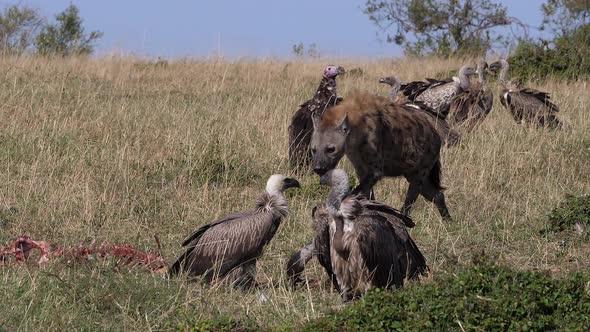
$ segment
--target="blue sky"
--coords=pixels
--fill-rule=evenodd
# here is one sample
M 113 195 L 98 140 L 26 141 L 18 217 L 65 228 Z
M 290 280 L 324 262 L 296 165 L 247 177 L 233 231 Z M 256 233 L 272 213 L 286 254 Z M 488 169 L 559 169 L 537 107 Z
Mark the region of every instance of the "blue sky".
M 402 55 L 400 47 L 383 42 L 384 37 L 362 11 L 364 0 L 294 0 L 290 1 L 276 0 L 243 1 L 215 0 L 204 1 L 108 0 L 84 1 L 74 0 L 21 0 L 20 3 L 36 8 L 45 16 L 51 19 L 71 3 L 79 8 L 87 30 L 100 30 L 105 34 L 97 44 L 97 55 L 119 53 L 153 57 L 204 57 L 220 53 L 228 58 L 251 57 L 290 57 L 292 45 L 301 42 L 306 45 L 315 43 L 323 56 L 377 58 Z M 508 7 L 509 15 L 514 16 L 528 24 L 538 26 L 542 18 L 540 7 L 544 0 L 499 0 Z M 0 0 L 2 6 L 18 2 Z

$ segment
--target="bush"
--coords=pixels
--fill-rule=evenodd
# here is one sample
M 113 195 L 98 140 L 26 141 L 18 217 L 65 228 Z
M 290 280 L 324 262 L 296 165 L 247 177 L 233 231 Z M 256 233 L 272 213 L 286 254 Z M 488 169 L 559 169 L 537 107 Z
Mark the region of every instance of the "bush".
M 476 265 L 465 269 L 456 275 L 449 273 L 440 274 L 431 282 L 424 284 L 415 284 L 396 292 L 388 292 L 378 289 L 370 291 L 364 298 L 342 310 L 329 313 L 324 317 L 308 323 L 305 327 L 305 331 L 333 331 L 352 330 L 373 331 L 378 330 L 401 331 L 500 330 L 582 330 L 590 325 L 590 297 L 586 288 L 590 278 L 590 274 L 577 273 L 562 279 L 554 279 L 539 272 L 527 272 L 515 271 L 504 267 L 489 265 Z
M 576 227 L 576 223 L 585 229 L 584 234 L 585 239 L 589 239 L 588 232 L 590 228 L 590 195 L 578 196 L 568 195 L 565 200 L 560 206 L 552 210 L 548 216 L 549 222 L 548 229 L 545 231 L 556 232 L 571 231 Z
M 98 31 L 93 31 L 88 34 L 85 33 L 85 29 L 82 25 L 83 21 L 79 14 L 78 8 L 71 3 L 70 6 L 56 16 L 57 23 L 46 25 L 36 38 L 36 44 L 37 52 L 42 55 L 59 55 L 63 56 L 80 55 L 87 55 L 92 53 L 94 49 L 93 45 L 94 41 L 102 37 L 102 32 Z
M 556 38 L 552 43 L 551 48 L 547 42 L 522 41 L 513 54 L 508 58 L 511 65 L 511 75 L 523 81 L 530 80 L 541 80 L 550 77 L 572 80 L 588 77 L 590 76 L 590 58 L 586 55 L 590 53 L 590 25 L 584 25 L 570 35 Z

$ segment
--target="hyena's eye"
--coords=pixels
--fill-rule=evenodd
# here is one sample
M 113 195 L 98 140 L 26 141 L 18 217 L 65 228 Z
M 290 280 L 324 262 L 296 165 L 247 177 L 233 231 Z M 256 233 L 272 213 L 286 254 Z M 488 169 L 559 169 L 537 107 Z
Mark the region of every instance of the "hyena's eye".
M 335 147 L 333 146 L 328 146 L 330 147 L 326 147 L 325 151 L 327 152 L 325 153 L 334 153 L 335 151 Z

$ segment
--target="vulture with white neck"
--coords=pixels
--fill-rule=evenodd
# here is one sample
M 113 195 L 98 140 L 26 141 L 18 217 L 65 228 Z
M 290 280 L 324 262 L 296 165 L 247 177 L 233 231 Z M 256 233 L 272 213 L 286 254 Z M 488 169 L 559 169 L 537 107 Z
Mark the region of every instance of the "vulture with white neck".
M 413 221 L 399 211 L 384 204 L 357 196 L 350 196 L 348 176 L 342 169 L 333 169 L 321 177 L 320 184 L 332 186 L 325 205 L 316 206 L 313 212 L 315 237 L 312 243 L 293 255 L 287 266 L 288 275 L 294 285 L 302 280 L 301 275 L 308 260 L 316 256 L 333 282 L 335 288 L 341 292 L 345 302 L 363 295 L 370 287 L 402 287 L 405 279 L 415 279 L 428 270 L 425 259 L 407 231 L 407 227 L 414 227 Z M 339 220 L 340 216 L 346 219 Z
M 444 118 L 448 115 L 450 103 L 453 97 L 463 91 L 469 90 L 470 86 L 470 82 L 469 77 L 476 74 L 476 70 L 468 65 L 464 65 L 459 71 L 458 77 L 454 77 L 444 80 L 439 80 L 427 78 L 427 82 L 421 81 L 417 81 L 401 85 L 402 92 L 409 100 L 422 102 L 434 110 Z
M 511 112 L 516 122 L 521 123 L 535 124 L 539 127 L 560 128 L 562 125 L 557 116 L 559 109 L 556 105 L 551 102 L 550 94 L 529 88 L 523 88 L 520 83 L 507 80 L 506 76 L 510 66 L 506 60 L 502 59 L 491 64 L 490 69 L 495 72 L 499 71 L 499 80 L 502 86 L 500 93 L 500 98 L 501 104 Z
M 476 126 L 484 120 L 491 111 L 493 104 L 493 95 L 487 84 L 487 73 L 488 65 L 485 60 L 479 60 L 477 67 L 478 80 L 470 85 L 470 89 L 462 92 L 453 98 L 450 105 L 449 116 L 449 122 L 454 126 L 460 126 L 469 131 L 473 130 Z
M 266 189 L 257 199 L 253 209 L 229 215 L 199 228 L 181 243 L 188 248 L 169 269 L 169 275 L 185 273 L 192 278 L 200 276 L 208 283 L 217 280 L 227 281 L 234 286 L 241 288 L 249 288 L 255 285 L 256 264 L 257 260 L 262 254 L 264 248 L 274 236 L 279 226 L 288 213 L 288 203 L 283 193 L 287 189 L 300 186 L 298 181 L 276 173 L 268 179 Z
M 460 140 L 460 134 L 451 128 L 445 119 L 444 116 L 422 102 L 414 101 L 409 101 L 406 97 L 397 95 L 402 85 L 401 81 L 398 77 L 392 76 L 380 78 L 379 82 L 391 86 L 390 95 L 390 101 L 412 111 L 421 111 L 427 113 L 429 116 L 429 120 L 436 130 L 440 137 L 443 144 L 450 146 L 458 144 Z

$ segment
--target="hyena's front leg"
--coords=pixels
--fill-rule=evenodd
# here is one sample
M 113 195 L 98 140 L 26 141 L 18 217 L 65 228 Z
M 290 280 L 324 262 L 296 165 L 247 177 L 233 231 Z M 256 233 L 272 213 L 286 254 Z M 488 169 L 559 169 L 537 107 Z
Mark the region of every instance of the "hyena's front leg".
M 357 172 L 358 177 L 360 183 L 353 189 L 352 194 L 355 195 L 360 194 L 364 195 L 367 199 L 375 200 L 375 196 L 373 190 L 374 185 L 381 179 L 383 173 L 377 172 L 366 171 L 368 172 Z

